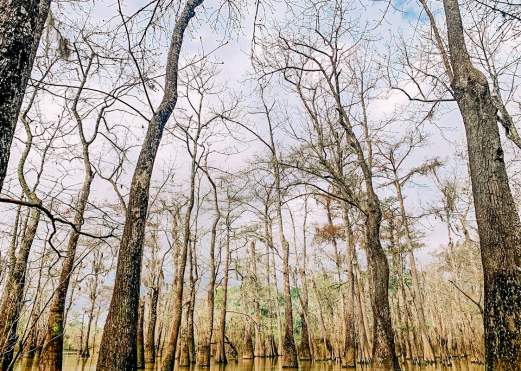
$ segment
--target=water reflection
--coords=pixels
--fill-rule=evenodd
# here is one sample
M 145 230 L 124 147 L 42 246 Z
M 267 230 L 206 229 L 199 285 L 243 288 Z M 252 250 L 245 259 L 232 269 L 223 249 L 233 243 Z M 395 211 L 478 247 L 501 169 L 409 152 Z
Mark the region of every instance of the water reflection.
M 281 371 L 282 369 L 276 359 L 271 359 L 257 358 L 253 360 L 241 360 L 237 361 L 233 360 L 226 365 L 218 364 L 214 364 L 209 368 L 204 368 L 196 366 L 176 368 L 176 370 L 183 371 L 253 371 L 262 371 L 266 370 Z M 402 371 L 436 371 L 440 370 L 455 371 L 484 371 L 484 367 L 462 360 L 455 360 L 452 367 L 434 366 L 427 366 L 421 367 L 415 366 L 409 363 L 402 364 Z M 63 371 L 94 371 L 96 368 L 96 357 L 92 357 L 87 359 L 78 357 L 75 355 L 65 355 L 63 362 Z M 300 362 L 300 370 L 305 371 L 338 371 L 347 370 L 341 368 L 340 365 L 332 362 Z M 38 371 L 38 359 L 31 360 L 23 359 L 18 364 L 14 371 Z M 160 371 L 160 363 L 159 361 L 154 364 L 147 364 L 145 370 L 156 371 Z M 370 367 L 358 367 L 356 368 L 365 371 L 376 371 L 380 369 Z

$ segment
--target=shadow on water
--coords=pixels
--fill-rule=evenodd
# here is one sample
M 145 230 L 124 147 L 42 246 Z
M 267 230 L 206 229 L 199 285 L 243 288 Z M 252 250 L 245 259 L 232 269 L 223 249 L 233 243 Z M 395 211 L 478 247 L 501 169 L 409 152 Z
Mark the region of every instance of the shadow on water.
M 188 367 L 176 367 L 176 371 L 253 371 L 274 370 L 281 371 L 282 369 L 276 359 L 268 359 L 258 358 L 254 360 L 241 360 L 237 361 L 233 360 L 226 365 L 218 364 L 214 364 L 209 368 L 205 368 L 196 366 Z M 440 370 L 455 371 L 484 371 L 484 366 L 476 365 L 464 360 L 454 360 L 452 367 L 447 367 L 432 365 L 420 367 L 408 363 L 402 364 L 402 371 L 436 371 Z M 74 355 L 64 355 L 63 368 L 64 371 L 94 371 L 96 368 L 96 357 L 92 357 L 87 359 L 81 358 Z M 349 370 L 341 368 L 337 363 L 324 361 L 326 362 L 301 362 L 298 370 L 307 371 L 336 371 Z M 14 371 L 38 371 L 38 359 L 33 361 L 21 360 Z M 156 371 L 160 371 L 160 360 L 154 364 L 147 364 L 145 370 Z M 371 367 L 362 367 L 358 366 L 357 369 L 365 371 L 379 371 L 382 369 Z

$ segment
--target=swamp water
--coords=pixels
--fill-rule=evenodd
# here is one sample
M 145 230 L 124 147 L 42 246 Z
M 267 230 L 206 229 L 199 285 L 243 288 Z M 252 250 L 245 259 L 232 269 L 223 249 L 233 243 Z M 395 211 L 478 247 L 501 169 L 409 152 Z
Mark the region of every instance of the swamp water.
M 213 364 L 210 368 L 204 368 L 195 366 L 189 367 L 176 367 L 176 370 L 197 371 L 261 371 L 265 370 L 278 371 L 282 370 L 279 363 L 275 360 L 258 358 L 254 360 L 232 360 L 226 365 Z M 440 370 L 453 371 L 485 371 L 484 366 L 472 364 L 471 362 L 464 360 L 454 360 L 452 367 L 447 367 L 432 365 L 420 367 L 407 363 L 402 364 L 402 371 L 436 371 Z M 63 366 L 63 371 L 94 371 L 96 368 L 96 358 L 82 359 L 74 355 L 64 355 Z M 340 371 L 349 369 L 343 369 L 337 364 L 325 361 L 323 362 L 301 362 L 299 370 L 306 371 Z M 21 360 L 14 371 L 38 371 L 37 360 L 34 361 L 32 366 Z M 160 371 L 160 360 L 154 364 L 148 364 L 144 370 L 155 371 Z M 381 369 L 368 367 L 357 367 L 357 369 L 367 371 L 376 371 Z

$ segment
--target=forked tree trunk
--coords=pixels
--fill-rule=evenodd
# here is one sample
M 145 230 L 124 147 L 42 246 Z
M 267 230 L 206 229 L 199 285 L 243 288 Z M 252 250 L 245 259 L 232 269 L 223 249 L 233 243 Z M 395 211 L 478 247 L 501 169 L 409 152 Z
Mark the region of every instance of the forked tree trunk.
M 95 303 L 94 299 L 91 303 L 91 307 L 89 313 L 86 331 L 84 344 L 80 344 L 82 348 L 80 352 L 80 357 L 83 358 L 89 358 L 90 356 L 90 335 L 94 318 Z
M 341 83 L 339 80 L 340 72 L 334 63 L 332 73 L 335 82 L 330 87 L 334 96 L 340 123 L 349 139 L 350 145 L 356 156 L 358 165 L 362 174 L 365 187 L 365 200 L 359 207 L 365 216 L 365 237 L 368 268 L 370 273 L 371 293 L 370 297 L 373 316 L 373 338 L 372 361 L 389 369 L 399 370 L 400 366 L 396 355 L 393 328 L 391 320 L 388 295 L 389 277 L 389 269 L 387 259 L 380 240 L 380 231 L 382 216 L 379 199 L 374 189 L 373 180 L 373 168 L 372 147 L 365 105 L 365 96 L 366 92 L 362 89 L 360 96 L 361 107 L 364 113 L 364 118 L 362 124 L 365 134 L 364 140 L 367 144 L 367 155 L 353 128 L 350 117 L 342 101 Z M 351 189 L 346 189 L 348 195 Z
M 104 329 L 97 365 L 98 371 L 111 370 L 131 371 L 136 369 L 136 326 L 137 320 L 144 235 L 147 215 L 150 182 L 155 159 L 165 126 L 176 105 L 178 96 L 177 87 L 179 58 L 183 41 L 184 33 L 195 14 L 195 10 L 204 0 L 188 0 L 178 16 L 171 40 L 167 60 L 164 93 L 160 106 L 149 123 L 147 131 L 136 166 L 132 180 L 129 196 L 126 219 L 119 251 L 113 294 Z
M 93 142 L 97 135 L 97 129 L 103 116 L 104 108 L 101 108 L 92 138 L 86 140 L 83 130 L 83 123 L 77 109 L 78 102 L 82 91 L 87 81 L 94 57 L 94 54 L 92 54 L 83 73 L 83 78 L 73 103 L 72 112 L 73 110 L 77 123 L 82 146 L 82 154 L 84 169 L 84 176 L 82 186 L 75 208 L 74 224 L 77 230 L 72 230 L 68 241 L 67 252 L 62 268 L 57 289 L 54 293 L 50 307 L 45 341 L 40 369 L 48 371 L 61 371 L 62 367 L 63 349 L 63 337 L 65 322 L 65 311 L 66 299 L 69 286 L 70 278 L 73 272 L 77 246 L 84 219 L 84 213 L 86 209 L 91 189 L 91 185 L 94 178 L 94 173 L 91 167 L 89 152 L 89 146 Z
M 488 370 L 508 370 L 521 365 L 521 224 L 509 185 L 497 120 L 497 111 L 485 76 L 473 66 L 466 48 L 463 25 L 457 0 L 443 0 L 447 27 L 451 64 L 454 77 L 451 83 L 465 126 L 473 196 L 479 235 L 484 276 L 484 318 L 486 365 Z

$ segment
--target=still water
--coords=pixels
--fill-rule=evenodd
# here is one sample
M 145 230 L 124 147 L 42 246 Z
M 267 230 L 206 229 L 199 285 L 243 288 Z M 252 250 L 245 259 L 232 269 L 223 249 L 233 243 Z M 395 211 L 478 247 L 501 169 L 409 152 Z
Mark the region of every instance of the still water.
M 189 367 L 176 368 L 176 370 L 197 371 L 261 371 L 265 370 L 278 371 L 282 370 L 279 363 L 275 360 L 258 358 L 254 360 L 248 360 L 230 361 L 226 366 L 214 364 L 209 368 L 202 368 L 195 366 L 188 368 Z M 407 371 L 436 371 L 440 370 L 455 371 L 485 371 L 483 366 L 473 364 L 467 361 L 459 360 L 455 360 L 452 367 L 432 366 L 417 367 L 407 363 L 402 365 L 402 370 Z M 74 355 L 65 355 L 63 363 L 63 371 L 94 371 L 96 364 L 96 358 L 82 359 Z M 300 370 L 307 371 L 341 371 L 347 369 L 342 369 L 339 365 L 332 362 L 301 362 Z M 28 364 L 22 360 L 18 364 L 14 371 L 38 371 L 37 360 L 34 360 L 33 365 Z M 145 370 L 154 371 L 160 370 L 160 363 L 156 361 L 156 364 L 147 364 Z M 375 371 L 381 369 L 366 367 L 360 367 L 359 369 L 365 371 Z

